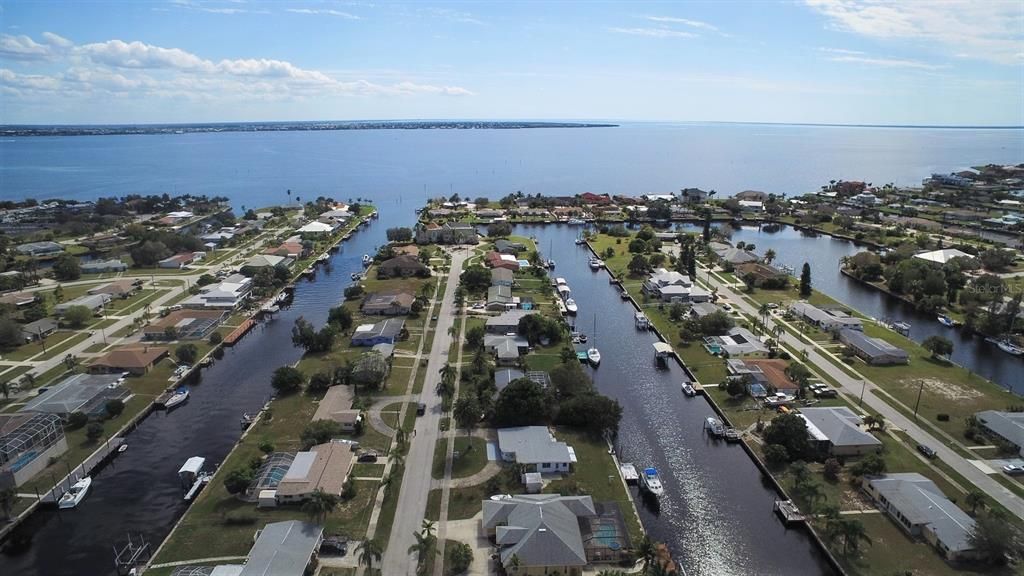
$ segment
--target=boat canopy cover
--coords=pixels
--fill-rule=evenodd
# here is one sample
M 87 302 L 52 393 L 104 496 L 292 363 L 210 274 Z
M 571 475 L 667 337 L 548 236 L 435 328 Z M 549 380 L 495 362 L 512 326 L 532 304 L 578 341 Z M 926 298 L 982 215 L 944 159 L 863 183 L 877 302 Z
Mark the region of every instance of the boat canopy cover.
M 653 344 L 655 350 L 657 354 L 670 354 L 673 350 L 671 346 L 667 343 L 658 341 Z
M 179 475 L 185 473 L 199 474 L 205 462 L 205 458 L 203 457 L 196 456 L 188 459 L 184 464 L 179 471 Z
M 649 476 L 656 475 L 657 475 L 657 471 L 656 468 L 650 467 L 649 468 L 645 468 L 644 473 Z

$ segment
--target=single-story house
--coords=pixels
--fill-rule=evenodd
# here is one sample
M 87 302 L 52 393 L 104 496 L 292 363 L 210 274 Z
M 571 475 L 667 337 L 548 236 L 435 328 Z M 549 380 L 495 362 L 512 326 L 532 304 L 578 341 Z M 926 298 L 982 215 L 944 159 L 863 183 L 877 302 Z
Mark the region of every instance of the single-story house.
M 61 420 L 58 415 L 45 413 L 8 413 L 0 415 L 0 489 L 16 487 L 22 485 L 48 466 L 50 461 L 64 453 L 68 448 Z
M 80 270 L 82 274 L 97 274 L 126 271 L 128 268 L 127 264 L 118 259 L 110 259 L 108 260 L 101 260 L 84 262 L 80 264 Z
M 134 375 L 140 375 L 144 374 L 159 361 L 168 355 L 169 351 L 167 347 L 149 346 L 126 346 L 111 351 L 96 359 L 87 366 L 89 373 L 94 374 L 109 374 L 127 372 Z
M 942 265 L 948 263 L 952 258 L 962 257 L 974 259 L 973 256 L 957 249 L 951 249 L 947 248 L 919 253 L 914 255 L 915 258 Z
M 275 493 L 275 500 L 280 503 L 303 501 L 318 490 L 339 497 L 354 462 L 354 455 L 349 444 L 330 442 L 314 446 L 308 451 L 298 452 L 284 476 L 278 484 Z
M 333 232 L 337 229 L 337 224 L 330 224 L 320 221 L 312 221 L 295 230 L 297 233 L 303 235 L 318 235 L 329 234 Z
M 0 296 L 0 304 L 6 304 L 18 308 L 31 305 L 35 303 L 36 295 L 30 292 L 13 292 L 1 295 Z
M 975 417 L 979 424 L 985 428 L 986 432 L 1016 447 L 1021 455 L 1024 456 L 1024 413 L 1016 412 L 1007 412 L 992 410 L 988 410 L 976 413 Z
M 690 315 L 696 318 L 700 318 L 723 310 L 715 304 L 710 302 L 700 302 L 698 303 L 693 303 L 689 311 Z
M 35 257 L 55 255 L 64 252 L 64 247 L 56 242 L 46 241 L 41 242 L 34 242 L 21 244 L 16 247 L 16 251 L 20 254 Z
M 219 310 L 181 309 L 170 313 L 166 316 L 159 318 L 143 328 L 143 340 L 193 340 L 204 339 L 211 333 L 224 321 L 228 314 L 225 310 Z
M 806 423 L 809 438 L 822 453 L 834 456 L 846 456 L 859 455 L 882 450 L 882 444 L 877 438 L 862 429 L 863 420 L 848 407 L 822 407 L 820 408 L 802 408 L 799 415 Z
M 709 198 L 709 192 L 696 188 L 685 188 L 680 191 L 680 199 L 685 203 L 691 204 L 696 203 L 703 203 Z
M 783 287 L 789 280 L 789 275 L 785 272 L 769 265 L 756 262 L 747 262 L 735 266 L 735 275 L 739 278 L 746 281 L 749 277 L 755 287 L 760 287 L 764 285 L 771 287 Z
M 174 255 L 158 262 L 158 267 L 168 269 L 180 269 L 187 265 L 192 263 L 195 259 L 194 253 L 186 252 Z
M 504 239 L 499 239 L 494 242 L 495 251 L 504 254 L 510 254 L 514 255 L 527 249 L 524 244 L 518 242 L 514 242 Z
M 523 426 L 498 429 L 498 450 L 503 461 L 524 465 L 530 471 L 545 473 L 568 473 L 572 464 L 577 461 L 574 449 L 563 442 L 557 441 L 546 426 Z
M 58 324 L 55 320 L 48 318 L 44 318 L 24 325 L 22 325 L 21 330 L 26 342 L 32 342 L 44 339 L 58 330 Z
M 758 255 L 746 250 L 739 249 L 727 244 L 716 242 L 711 242 L 710 245 L 713 251 L 721 260 L 735 265 L 750 262 L 755 262 L 761 260 Z
M 856 355 L 864 360 L 867 364 L 876 365 L 909 364 L 909 354 L 902 349 L 880 338 L 870 337 L 860 331 L 848 329 L 842 329 L 839 333 L 839 340 L 851 348 Z
M 508 268 L 499 267 L 491 270 L 491 286 L 503 286 L 512 287 L 514 280 L 514 272 Z
M 730 357 L 746 356 L 751 357 L 764 357 L 768 355 L 768 348 L 760 339 L 747 329 L 740 326 L 734 326 L 725 335 L 705 337 L 705 345 L 712 354 L 728 353 Z
M 794 315 L 808 323 L 827 331 L 847 329 L 863 331 L 862 321 L 858 318 L 850 315 L 844 311 L 837 309 L 820 309 L 813 305 L 802 301 L 791 304 L 790 310 Z
M 182 307 L 199 309 L 205 308 L 231 310 L 246 301 L 252 288 L 253 280 L 241 274 L 232 274 L 219 283 L 202 288 L 200 293 L 192 296 L 182 302 Z
M 510 335 L 502 335 L 486 334 L 484 340 L 484 346 L 487 351 L 495 354 L 498 365 L 503 366 L 515 365 L 521 356 L 525 355 L 529 350 L 529 344 L 526 339 L 516 334 Z
M 537 312 L 533 310 L 523 310 L 517 309 L 504 312 L 497 316 L 488 317 L 485 323 L 485 331 L 492 334 L 507 334 L 517 332 L 519 323 L 524 316 Z
M 357 424 L 362 418 L 361 411 L 352 409 L 353 401 L 353 395 L 351 387 L 346 385 L 337 385 L 329 388 L 319 403 L 311 421 L 322 420 L 330 420 L 340 424 L 343 431 L 351 433 L 355 431 Z
M 516 308 L 517 304 L 512 294 L 512 289 L 508 286 L 493 285 L 488 288 L 486 303 L 485 306 L 487 310 L 494 311 L 502 311 Z
M 557 572 L 567 575 L 579 575 L 589 561 L 584 543 L 584 533 L 589 525 L 589 520 L 598 516 L 591 496 L 563 496 L 556 494 L 538 494 L 534 495 L 515 495 L 505 500 L 483 500 L 481 528 L 496 544 L 499 550 L 497 559 L 509 574 L 515 565 L 515 574 L 531 576 Z
M 770 196 L 767 192 L 752 190 L 744 190 L 733 195 L 733 198 L 739 201 L 750 201 L 767 202 Z
M 389 316 L 406 315 L 410 313 L 412 305 L 415 299 L 412 294 L 405 292 L 398 292 L 396 293 L 372 293 L 366 296 L 361 306 L 361 310 L 364 314 L 371 315 L 385 315 Z
M 442 225 L 431 223 L 424 225 L 417 225 L 415 231 L 415 240 L 417 244 L 478 244 L 478 234 L 475 227 L 469 224 L 454 222 L 447 222 Z
M 493 251 L 488 253 L 485 257 L 486 264 L 491 268 L 505 268 L 513 272 L 520 269 L 520 265 L 518 260 L 515 256 L 508 254 L 503 254 Z
M 290 267 L 294 261 L 290 257 L 271 254 L 257 254 L 248 259 L 241 267 L 243 269 L 256 269 L 268 267 L 272 268 L 281 265 Z
M 74 412 L 80 412 L 93 416 L 99 416 L 103 414 L 106 402 L 113 399 L 123 399 L 129 395 L 129 391 L 121 386 L 123 374 L 74 374 L 49 387 L 46 391 L 32 398 L 20 411 L 53 414 L 65 420 Z
M 93 295 L 85 295 L 63 303 L 56 305 L 53 310 L 55 315 L 59 316 L 63 316 L 69 308 L 76 306 L 85 306 L 95 313 L 100 310 L 111 301 L 111 297 L 106 294 L 97 294 Z
M 351 342 L 351 346 L 373 346 L 380 343 L 395 344 L 399 338 L 404 328 L 404 324 L 405 320 L 401 318 L 390 318 L 374 324 L 365 324 L 357 327 L 352 337 Z
M 863 478 L 862 485 L 865 492 L 871 496 L 879 507 L 891 516 L 895 523 L 910 536 L 922 538 L 934 547 L 945 558 L 951 561 L 957 561 L 977 558 L 979 553 L 971 544 L 971 535 L 975 527 L 975 520 L 946 497 L 934 482 L 919 473 L 891 473 L 880 476 Z
M 430 276 L 430 269 L 425 265 L 416 257 L 409 255 L 401 255 L 382 262 L 377 268 L 377 276 L 382 279 L 417 276 L 418 277 L 426 277 Z
M 514 380 L 526 377 L 526 373 L 520 369 L 514 368 L 502 367 L 496 369 L 494 373 L 495 383 L 497 392 L 499 392 L 508 386 Z
M 294 261 L 303 257 L 308 253 L 300 242 L 290 242 L 286 241 L 276 247 L 270 248 L 264 251 L 264 254 L 289 258 Z
M 113 298 L 127 298 L 140 288 L 141 280 L 122 279 L 111 282 L 108 284 L 90 289 L 87 293 L 90 295 L 105 294 Z
M 259 535 L 248 555 L 247 561 L 238 576 L 304 576 L 315 558 L 323 538 L 323 527 L 307 522 L 291 520 L 279 522 L 269 523 L 260 530 Z
M 760 212 L 764 211 L 764 203 L 760 201 L 750 200 L 738 200 L 738 204 L 741 211 Z
M 785 370 L 787 366 L 787 361 L 779 359 L 748 358 L 743 360 L 734 360 L 738 362 L 743 362 L 746 366 L 759 371 L 763 376 L 763 383 L 772 388 L 778 392 L 783 392 L 794 396 L 799 391 L 799 385 L 794 382 L 786 375 Z

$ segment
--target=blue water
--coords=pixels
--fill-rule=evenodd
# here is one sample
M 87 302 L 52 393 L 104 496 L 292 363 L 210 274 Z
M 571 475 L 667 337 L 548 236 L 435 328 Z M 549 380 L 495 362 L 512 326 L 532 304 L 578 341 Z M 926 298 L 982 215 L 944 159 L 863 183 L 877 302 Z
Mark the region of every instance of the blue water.
M 65 197 L 85 200 L 110 195 L 165 193 L 221 195 L 231 198 L 236 207 L 250 207 L 286 201 L 285 189 L 302 198 L 325 196 L 409 202 L 410 210 L 428 194 L 499 197 L 510 192 L 554 194 L 574 194 L 587 191 L 632 194 L 673 191 L 687 186 L 715 190 L 722 196 L 749 188 L 791 195 L 815 190 L 831 179 L 862 180 L 875 183 L 915 184 L 934 171 L 946 172 L 988 162 L 1024 162 L 1024 130 L 872 128 L 726 124 L 629 124 L 616 128 L 523 130 L 405 130 L 298 132 L 248 132 L 165 135 L 6 138 L 0 141 L 0 199 Z

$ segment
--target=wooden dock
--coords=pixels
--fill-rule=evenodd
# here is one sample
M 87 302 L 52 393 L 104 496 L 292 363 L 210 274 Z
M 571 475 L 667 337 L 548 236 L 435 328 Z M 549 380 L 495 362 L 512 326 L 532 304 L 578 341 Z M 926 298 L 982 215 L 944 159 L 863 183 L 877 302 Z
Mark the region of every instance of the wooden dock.
M 223 343 L 227 346 L 232 346 L 255 325 L 255 321 L 251 319 L 246 319 L 244 322 L 224 338 Z
M 39 500 L 40 504 L 47 505 L 55 504 L 69 487 L 78 480 L 90 474 L 95 468 L 108 459 L 116 455 L 118 450 L 125 441 L 122 437 L 115 437 L 109 439 L 105 444 L 55 485 L 45 494 L 41 495 Z

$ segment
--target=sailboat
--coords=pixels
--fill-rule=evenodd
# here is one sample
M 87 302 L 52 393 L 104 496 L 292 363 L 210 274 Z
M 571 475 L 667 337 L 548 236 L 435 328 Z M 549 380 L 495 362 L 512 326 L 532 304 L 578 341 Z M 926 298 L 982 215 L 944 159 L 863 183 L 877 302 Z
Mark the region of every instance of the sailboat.
M 590 363 L 595 367 L 599 365 L 601 361 L 601 356 L 597 346 L 593 346 L 587 350 L 587 357 Z M 594 339 L 596 342 L 596 313 L 594 319 Z

